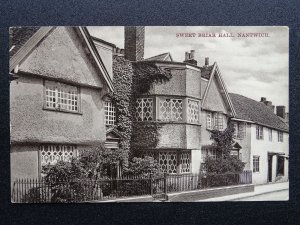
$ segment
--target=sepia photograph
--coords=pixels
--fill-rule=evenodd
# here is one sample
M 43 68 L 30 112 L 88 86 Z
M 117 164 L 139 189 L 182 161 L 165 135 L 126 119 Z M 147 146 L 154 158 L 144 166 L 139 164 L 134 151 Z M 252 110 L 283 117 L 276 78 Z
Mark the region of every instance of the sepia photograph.
M 235 201 L 289 201 L 289 28 L 285 26 L 80 26 L 76 27 L 23 26 L 9 28 L 10 145 L 11 203 L 63 203 L 148 202 L 212 202 Z

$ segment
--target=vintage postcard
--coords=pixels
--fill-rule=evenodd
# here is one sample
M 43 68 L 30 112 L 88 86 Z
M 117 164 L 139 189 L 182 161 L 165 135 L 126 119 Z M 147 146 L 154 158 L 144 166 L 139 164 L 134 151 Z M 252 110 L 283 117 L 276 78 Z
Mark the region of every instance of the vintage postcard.
M 11 202 L 16 203 L 151 202 L 247 201 L 285 201 L 289 199 L 289 154 L 288 87 L 289 27 L 205 26 L 100 26 L 96 27 L 10 27 L 9 54 L 10 89 L 11 175 Z

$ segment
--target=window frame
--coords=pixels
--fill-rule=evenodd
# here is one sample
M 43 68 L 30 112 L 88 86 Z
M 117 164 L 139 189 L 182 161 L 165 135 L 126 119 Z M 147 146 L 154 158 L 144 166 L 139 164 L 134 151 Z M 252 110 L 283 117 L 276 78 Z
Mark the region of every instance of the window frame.
M 256 139 L 259 140 L 264 140 L 264 134 L 263 129 L 264 131 L 263 126 L 259 125 L 256 125 Z
M 114 126 L 116 123 L 116 117 L 117 119 L 116 112 L 116 108 L 114 104 L 113 105 L 112 101 L 108 100 L 104 102 L 104 107 L 105 121 L 105 125 L 108 126 Z M 109 114 L 112 113 L 112 115 Z M 110 105 L 107 105 L 108 104 Z
M 233 124 L 235 130 L 234 131 L 233 136 L 235 139 L 239 139 L 242 140 L 247 137 L 247 123 L 245 122 L 234 121 Z
M 277 131 L 278 133 L 278 142 L 283 142 L 281 143 L 285 142 L 283 140 L 283 132 L 281 131 Z
M 157 120 L 163 122 L 184 122 L 185 120 L 185 111 L 184 113 L 185 107 L 185 102 L 184 98 L 182 98 L 175 96 L 159 96 L 157 99 L 158 102 L 157 103 L 158 113 Z M 173 118 L 173 108 L 172 101 L 181 101 L 181 119 L 179 119 Z M 163 105 L 165 100 L 170 100 L 169 104 L 171 105 L 169 107 L 170 109 L 168 113 L 170 114 L 170 118 L 168 119 L 164 119 L 163 117 L 163 113 L 165 113 L 161 111 L 161 102 Z M 187 111 L 187 106 L 186 109 Z
M 253 156 L 253 173 L 259 173 L 260 171 L 260 156 L 254 155 Z
M 143 122 L 144 121 L 155 121 L 155 109 L 156 111 L 155 102 L 155 98 L 148 96 L 150 97 L 140 97 L 136 98 L 135 105 L 135 121 Z M 145 102 L 147 98 L 147 100 L 151 99 L 152 103 L 152 107 L 151 114 L 149 117 L 153 118 L 151 119 L 145 119 L 144 114 L 144 108 L 146 103 Z M 138 111 L 138 107 L 140 106 L 137 106 L 138 102 L 138 100 L 140 100 L 142 101 L 141 112 L 142 116 L 140 116 L 140 113 Z
M 157 151 L 153 150 L 143 150 L 145 151 L 141 151 L 141 157 L 149 156 L 152 157 L 157 160 L 160 166 L 160 170 L 164 173 L 161 163 L 160 154 L 165 153 L 175 153 L 176 155 L 176 173 L 170 173 L 169 170 L 169 163 L 167 166 L 166 172 L 171 175 L 180 174 L 188 174 L 192 173 L 192 155 L 191 150 L 161 150 Z M 182 165 L 182 155 L 184 154 L 188 154 L 189 159 L 188 159 L 189 161 L 188 166 L 189 164 L 188 171 L 186 172 L 182 172 L 183 170 Z M 168 157 L 167 162 L 170 160 Z
M 41 174 L 42 168 L 42 167 L 49 164 L 49 162 L 43 163 L 43 158 L 42 151 L 46 148 L 47 148 L 46 152 L 47 150 L 48 152 L 50 147 L 50 151 L 56 150 L 57 148 L 58 147 L 61 151 L 61 149 L 66 150 L 62 148 L 69 148 L 67 147 L 71 148 L 72 152 L 72 156 L 71 156 L 70 160 L 62 160 L 68 162 L 70 161 L 72 157 L 77 157 L 79 154 L 78 147 L 77 145 L 69 144 L 43 144 L 39 146 L 39 151 L 38 149 L 39 155 L 38 153 L 39 157 L 38 161 L 39 163 L 39 169 Z M 58 159 L 55 163 L 51 162 L 50 161 L 50 165 L 55 165 L 58 161 Z M 64 157 L 64 154 L 61 156 Z
M 225 128 L 225 121 L 224 114 L 222 112 L 218 112 L 206 111 L 206 129 L 210 130 L 214 130 L 223 131 Z
M 81 90 L 80 86 L 63 82 L 52 80 L 47 79 L 43 79 L 43 109 L 46 110 L 61 112 L 77 114 L 82 114 L 81 109 Z M 52 86 L 56 86 L 54 85 L 61 86 L 65 86 L 67 87 L 76 89 L 77 99 L 76 98 L 77 105 L 77 109 L 76 111 L 74 110 L 65 109 L 60 107 L 53 107 L 47 106 L 47 97 L 52 97 L 47 95 L 47 87 Z M 56 89 L 55 92 L 55 100 L 56 98 L 55 104 L 59 105 L 58 100 L 58 89 Z M 65 101 L 71 101 L 74 99 L 68 99 Z
M 200 101 L 195 99 L 187 98 L 187 102 L 186 106 L 187 105 L 186 109 L 187 113 L 186 111 L 187 117 L 187 123 L 198 124 L 200 124 L 200 111 L 201 113 Z M 198 118 L 197 121 L 193 121 L 192 122 L 193 118 L 191 118 L 191 108 L 188 106 L 190 106 L 190 102 L 193 102 L 198 104 L 197 115 Z M 184 109 L 184 105 L 183 103 L 183 107 Z M 196 115 L 195 113 L 194 115 Z
M 270 127 L 268 133 L 269 131 L 269 141 L 272 142 L 273 142 L 273 131 Z

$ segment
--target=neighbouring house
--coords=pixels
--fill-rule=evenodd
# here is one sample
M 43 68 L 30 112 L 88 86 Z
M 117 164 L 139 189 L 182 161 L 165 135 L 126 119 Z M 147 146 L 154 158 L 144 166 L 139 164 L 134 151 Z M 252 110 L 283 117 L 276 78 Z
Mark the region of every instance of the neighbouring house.
M 86 27 L 15 27 L 10 30 L 11 35 L 10 60 L 9 70 L 11 75 L 18 78 L 10 82 L 10 109 L 11 131 L 11 180 L 18 178 L 33 178 L 40 177 L 42 166 L 49 163 L 54 164 L 59 160 L 67 161 L 84 149 L 96 146 L 106 141 L 106 135 L 110 136 L 109 143 L 114 143 L 113 130 L 105 130 L 105 114 L 106 106 L 104 96 L 113 91 L 111 68 L 106 66 L 111 59 L 97 50 L 91 37 Z
M 235 138 L 242 148 L 242 161 L 246 163 L 246 169 L 249 169 L 253 171 L 253 184 L 261 184 L 271 182 L 284 181 L 288 181 L 288 169 L 289 147 L 289 140 L 288 125 L 278 116 L 274 112 L 274 107 L 270 101 L 266 101 L 266 98 L 262 97 L 260 102 L 254 100 L 238 94 L 230 93 L 230 97 L 236 112 L 235 118 L 233 118 L 235 129 Z M 281 112 L 283 113 L 278 115 L 285 115 L 285 112 Z M 280 109 L 285 107 L 279 107 Z

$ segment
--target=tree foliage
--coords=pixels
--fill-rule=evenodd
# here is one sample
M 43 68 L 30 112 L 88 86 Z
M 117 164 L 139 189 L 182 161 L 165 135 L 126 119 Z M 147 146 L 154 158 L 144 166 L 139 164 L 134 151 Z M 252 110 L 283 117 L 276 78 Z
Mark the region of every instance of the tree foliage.
M 232 124 L 233 123 L 229 123 L 227 128 L 223 131 L 213 130 L 211 135 L 211 139 L 215 140 L 214 141 L 212 145 L 216 150 L 217 154 L 217 159 L 213 159 L 209 157 L 206 158 L 205 162 L 207 170 L 207 172 L 215 173 L 242 172 L 244 168 L 245 164 L 241 160 L 236 157 L 230 155 L 231 149 L 232 151 L 232 146 L 234 142 L 233 138 L 234 128 Z

